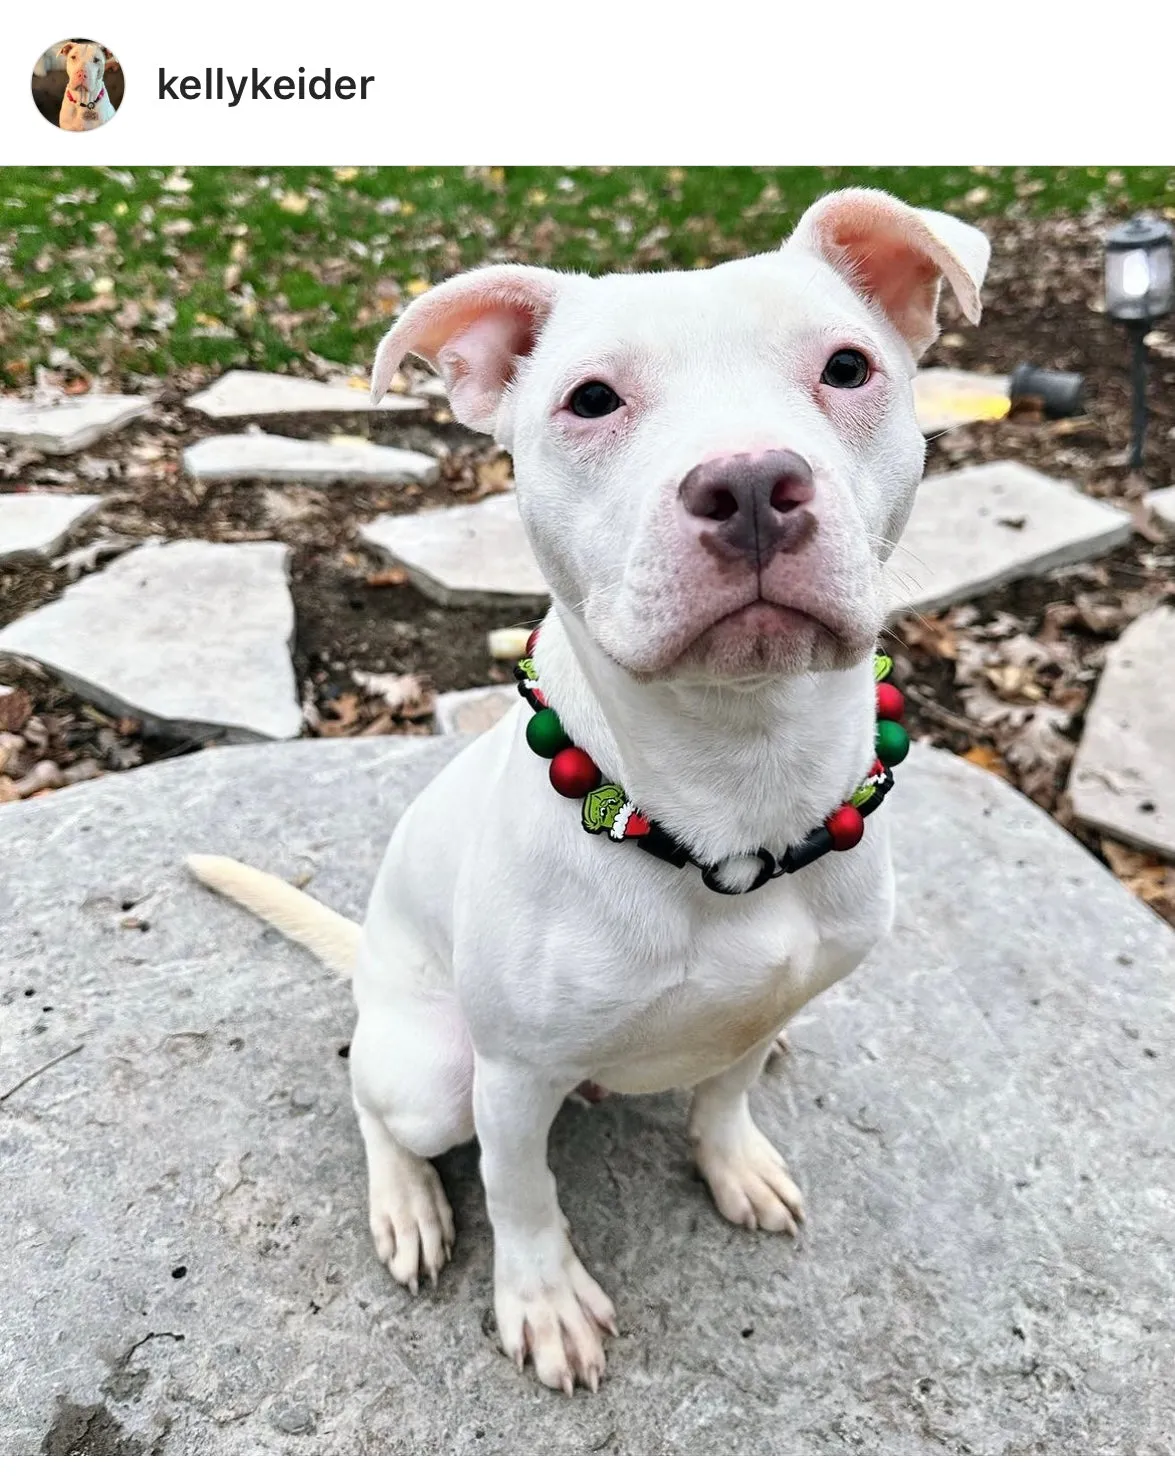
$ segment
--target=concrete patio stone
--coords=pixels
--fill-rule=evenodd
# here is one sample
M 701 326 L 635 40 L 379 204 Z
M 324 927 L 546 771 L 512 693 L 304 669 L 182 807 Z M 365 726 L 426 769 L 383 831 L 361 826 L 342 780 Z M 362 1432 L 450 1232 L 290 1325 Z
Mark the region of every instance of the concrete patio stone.
M 284 374 L 234 369 L 186 400 L 187 406 L 215 419 L 254 417 L 260 418 L 294 414 L 326 413 L 371 414 L 403 414 L 426 410 L 429 404 L 428 399 L 388 394 L 376 405 L 372 406 L 368 390 L 347 384 L 318 382 Z
M 0 441 L 56 455 L 66 455 L 85 449 L 103 437 L 123 427 L 147 411 L 153 402 L 149 397 L 95 392 L 62 399 L 54 403 L 43 404 L 11 396 L 0 396 Z
M 1076 817 L 1126 844 L 1175 858 L 1175 608 L 1159 607 L 1133 621 L 1107 651 L 1105 665 L 1085 716 L 1081 739 L 1071 770 L 1068 789 Z
M 1099 555 L 1128 540 L 1133 530 L 1130 516 L 1106 502 L 1087 497 L 1069 483 L 1058 481 L 1016 462 L 1004 461 L 966 468 L 926 479 L 919 488 L 910 520 L 889 563 L 892 610 L 928 612 L 968 600 L 1011 581 Z
M 47 558 L 55 554 L 71 530 L 101 504 L 102 497 L 82 494 L 30 493 L 0 494 L 0 565 L 30 558 Z
M 184 472 L 200 481 L 261 481 L 325 486 L 336 483 L 429 484 L 438 478 L 440 466 L 435 458 L 419 453 L 352 438 L 329 441 L 313 441 L 264 433 L 215 436 L 194 443 L 183 451 Z
M 233 740 L 296 737 L 302 721 L 290 655 L 295 616 L 286 578 L 288 548 L 279 542 L 224 544 L 187 540 L 135 549 L 67 588 L 60 598 L 0 628 L 0 652 L 36 661 L 106 713 L 140 719 L 146 734 Z
M 849 980 L 813 1001 L 792 1024 L 790 1057 L 755 1089 L 755 1113 L 805 1190 L 810 1215 L 799 1243 L 738 1230 L 720 1219 L 688 1168 L 684 1094 L 567 1104 L 555 1124 L 550 1158 L 579 1251 L 616 1303 L 621 1327 L 599 1395 L 566 1399 L 517 1374 L 493 1341 L 490 1238 L 473 1147 L 440 1160 L 459 1230 L 455 1255 L 436 1289 L 414 1298 L 391 1281 L 369 1244 L 362 1150 L 349 1099 L 350 990 L 302 951 L 187 877 L 180 859 L 189 850 L 225 852 L 291 877 L 311 871 L 310 891 L 354 917 L 361 913 L 391 824 L 458 744 L 453 740 L 388 737 L 216 749 L 0 809 L 0 1119 L 0 1238 L 0 1453 L 599 1454 L 1171 1454 L 1175 1395 L 1175 1265 L 1171 1253 L 1171 1186 L 1175 1181 L 1175 935 L 1040 810 L 974 765 L 916 746 L 888 803 L 899 876 L 895 935 Z M 632 855 L 610 847 L 620 886 Z

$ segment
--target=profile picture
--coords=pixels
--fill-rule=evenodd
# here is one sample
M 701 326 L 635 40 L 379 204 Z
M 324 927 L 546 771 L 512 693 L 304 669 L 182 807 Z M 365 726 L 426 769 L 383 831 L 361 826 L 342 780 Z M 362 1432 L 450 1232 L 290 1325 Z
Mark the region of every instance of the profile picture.
M 124 81 L 121 66 L 111 49 L 92 39 L 76 37 L 59 41 L 42 53 L 33 68 L 32 91 L 34 102 L 44 117 L 60 129 L 73 132 L 91 131 L 101 127 L 115 117 L 123 99 Z

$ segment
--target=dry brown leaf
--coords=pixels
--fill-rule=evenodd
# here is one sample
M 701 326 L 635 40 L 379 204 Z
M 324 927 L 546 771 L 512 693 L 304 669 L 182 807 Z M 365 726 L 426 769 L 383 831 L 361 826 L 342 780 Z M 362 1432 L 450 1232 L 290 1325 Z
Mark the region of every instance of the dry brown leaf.
M 33 714 L 33 703 L 28 694 L 19 688 L 13 688 L 0 692 L 0 731 L 14 733 L 21 732 Z
M 18 801 L 21 797 L 14 781 L 6 776 L 0 774 L 0 804 Z
M 899 635 L 903 644 L 913 650 L 918 650 L 940 659 L 954 660 L 958 651 L 958 635 L 947 618 L 925 615 L 905 619 L 899 625 Z
M 1036 680 L 1030 668 L 1011 665 L 986 667 L 983 674 L 997 694 L 1006 699 L 1018 699 L 1030 702 L 1038 702 L 1044 698 L 1045 693 Z
M 963 753 L 963 758 L 976 766 L 1005 779 L 1009 777 L 1009 772 L 998 752 L 992 747 L 985 745 L 974 745 Z
M 1155 856 L 1139 852 L 1112 840 L 1103 839 L 1102 852 L 1115 876 L 1142 901 L 1152 906 L 1160 902 L 1175 902 L 1175 869 L 1165 864 Z
M 432 704 L 431 698 L 426 698 L 420 678 L 413 674 L 371 673 L 355 669 L 351 674 L 358 687 L 371 696 L 380 699 L 391 713 L 407 716 L 419 716 L 431 710 Z
M 403 585 L 409 580 L 408 571 L 401 566 L 393 566 L 388 568 L 381 569 L 368 574 L 365 582 L 370 587 L 394 587 Z
M 345 736 L 354 729 L 360 719 L 363 701 L 357 692 L 347 691 L 326 703 L 326 709 L 334 716 L 319 721 L 318 730 L 321 735 L 326 737 Z
M 513 467 L 512 460 L 508 454 L 503 453 L 478 464 L 476 475 L 476 494 L 479 498 L 509 491 L 514 485 Z
M 92 298 L 67 304 L 61 310 L 65 315 L 86 315 L 110 312 L 117 308 L 117 301 L 112 293 L 96 295 Z

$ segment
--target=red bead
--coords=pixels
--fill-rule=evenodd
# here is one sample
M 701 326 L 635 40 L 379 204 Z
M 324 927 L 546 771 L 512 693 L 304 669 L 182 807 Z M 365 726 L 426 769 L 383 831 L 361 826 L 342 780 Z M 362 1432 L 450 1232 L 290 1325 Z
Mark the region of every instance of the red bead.
M 600 778 L 600 771 L 587 753 L 577 747 L 570 747 L 557 754 L 551 762 L 549 772 L 551 782 L 556 791 L 568 798 L 581 798 L 598 785 Z
M 864 821 L 858 809 L 853 805 L 846 803 L 833 813 L 826 822 L 826 828 L 831 836 L 834 849 L 841 851 L 851 849 L 861 840 L 864 832 Z
M 528 636 L 525 647 L 525 652 L 527 657 L 533 657 L 539 635 L 542 627 L 540 626 L 533 629 Z
M 890 683 L 881 682 L 876 687 L 876 710 L 879 719 L 897 722 L 901 722 L 904 711 L 904 699 L 900 691 Z
M 870 777 L 874 777 L 882 775 L 886 768 L 880 759 L 875 759 L 870 771 Z

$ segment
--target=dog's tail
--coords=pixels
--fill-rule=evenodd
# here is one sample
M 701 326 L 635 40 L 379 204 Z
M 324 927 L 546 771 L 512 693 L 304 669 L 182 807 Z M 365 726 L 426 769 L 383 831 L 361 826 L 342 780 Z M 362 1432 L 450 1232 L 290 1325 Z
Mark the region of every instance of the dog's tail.
M 193 854 L 185 858 L 189 870 L 206 886 L 228 897 L 312 952 L 330 967 L 349 978 L 353 972 L 361 929 L 359 925 L 277 877 L 223 856 Z

